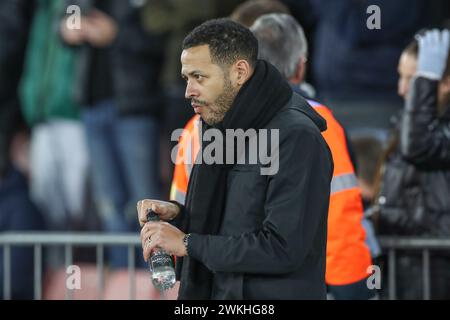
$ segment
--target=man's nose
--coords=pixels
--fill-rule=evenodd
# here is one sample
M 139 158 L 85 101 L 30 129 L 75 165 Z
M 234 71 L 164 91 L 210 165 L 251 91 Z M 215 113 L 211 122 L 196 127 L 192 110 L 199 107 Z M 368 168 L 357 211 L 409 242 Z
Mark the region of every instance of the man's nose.
M 186 99 L 190 99 L 198 96 L 198 90 L 196 89 L 194 84 L 190 81 L 188 81 L 186 86 L 185 97 Z

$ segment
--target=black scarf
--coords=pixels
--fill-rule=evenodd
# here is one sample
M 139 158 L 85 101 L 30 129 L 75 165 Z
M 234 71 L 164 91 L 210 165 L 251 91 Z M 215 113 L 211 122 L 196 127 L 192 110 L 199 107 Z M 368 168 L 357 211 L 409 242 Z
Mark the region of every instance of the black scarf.
M 292 89 L 275 67 L 263 60 L 258 60 L 254 73 L 250 79 L 245 83 L 238 93 L 232 105 L 226 114 L 222 122 L 215 127 L 225 133 L 225 129 L 241 129 L 245 131 L 251 128 L 258 130 L 265 127 L 280 109 L 288 103 L 292 95 Z M 189 217 L 186 229 L 189 233 L 206 234 L 213 235 L 218 234 L 221 223 L 225 204 L 228 172 L 233 165 L 219 164 L 210 165 L 203 163 L 194 165 L 189 182 L 186 203 L 186 213 Z M 189 257 L 183 259 L 181 270 L 181 284 L 179 292 L 179 299 L 210 299 L 212 286 L 212 272 L 198 261 Z M 206 130 L 210 127 L 203 123 L 202 128 Z M 203 149 L 206 143 L 203 141 Z

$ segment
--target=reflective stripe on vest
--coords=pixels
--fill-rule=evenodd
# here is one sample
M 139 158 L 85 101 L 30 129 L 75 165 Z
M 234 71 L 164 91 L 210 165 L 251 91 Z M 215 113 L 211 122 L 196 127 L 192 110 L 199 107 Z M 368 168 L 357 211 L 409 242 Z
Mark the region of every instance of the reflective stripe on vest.
M 318 107 L 324 107 L 323 105 L 313 100 L 307 99 L 307 101 L 313 108 Z
M 333 177 L 331 183 L 331 195 L 340 192 L 358 187 L 358 182 L 356 176 L 352 173 L 348 173 L 350 174 L 346 174 L 335 176 Z

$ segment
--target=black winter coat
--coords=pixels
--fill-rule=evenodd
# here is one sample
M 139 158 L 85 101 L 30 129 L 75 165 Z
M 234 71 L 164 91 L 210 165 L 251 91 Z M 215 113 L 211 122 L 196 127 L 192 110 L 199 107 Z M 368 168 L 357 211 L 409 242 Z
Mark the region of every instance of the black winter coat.
M 214 273 L 212 299 L 326 299 L 325 277 L 327 226 L 327 221 L 330 187 L 333 170 L 333 164 L 331 154 L 321 134 L 326 127 L 325 121 L 301 98 L 295 94 L 290 102 L 267 125 L 266 129 L 279 129 L 279 171 L 274 175 L 260 175 L 261 164 L 236 164 L 231 170 L 228 177 L 227 196 L 222 224 L 218 235 L 204 235 L 192 234 L 189 243 L 189 255 L 200 261 Z

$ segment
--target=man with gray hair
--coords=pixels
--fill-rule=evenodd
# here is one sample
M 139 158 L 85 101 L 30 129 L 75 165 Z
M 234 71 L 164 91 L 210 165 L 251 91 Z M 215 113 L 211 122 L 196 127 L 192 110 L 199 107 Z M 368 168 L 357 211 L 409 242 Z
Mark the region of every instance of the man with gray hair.
M 251 27 L 251 29 L 259 41 L 259 53 L 260 57 L 270 61 L 287 79 L 291 79 L 295 74 L 301 61 L 306 62 L 308 51 L 308 46 L 304 32 L 302 28 L 293 17 L 287 14 L 281 14 L 273 13 L 259 17 Z
M 258 18 L 251 27 L 252 31 L 259 40 L 259 57 L 272 63 L 292 85 L 297 85 L 301 88 L 294 88 L 302 95 L 308 97 L 315 97 L 315 91 L 313 87 L 304 81 L 303 82 L 306 70 L 306 64 L 308 56 L 308 44 L 303 29 L 298 23 L 295 18 L 288 14 L 282 14 L 274 13 L 264 15 Z
M 369 249 L 365 243 L 365 232 L 361 221 L 363 217 L 363 209 L 361 191 L 358 186 L 353 165 L 349 154 L 345 132 L 327 107 L 313 100 L 308 100 L 309 104 L 327 121 L 327 130 L 322 133 L 332 153 L 335 166 L 332 179 L 328 218 L 327 254 L 326 261 L 326 280 L 329 297 L 335 299 L 371 299 L 377 296 L 376 291 L 369 288 L 367 269 L 372 263 Z M 258 58 L 271 62 L 290 83 L 294 91 L 304 96 L 306 95 L 300 88 L 305 73 L 308 50 L 307 42 L 302 28 L 292 16 L 285 14 L 267 14 L 258 18 L 251 27 L 252 32 L 258 40 L 259 52 Z

